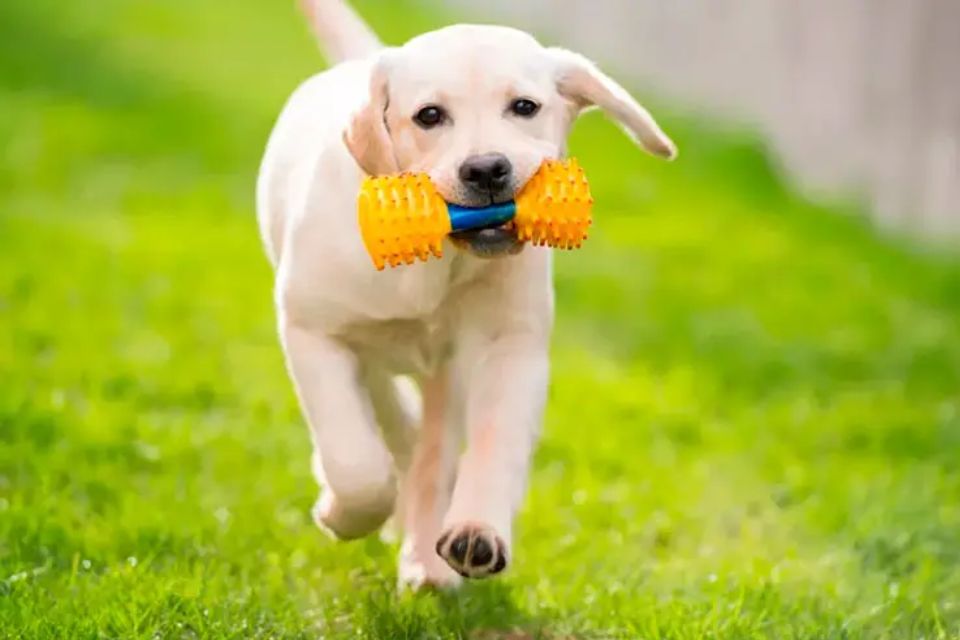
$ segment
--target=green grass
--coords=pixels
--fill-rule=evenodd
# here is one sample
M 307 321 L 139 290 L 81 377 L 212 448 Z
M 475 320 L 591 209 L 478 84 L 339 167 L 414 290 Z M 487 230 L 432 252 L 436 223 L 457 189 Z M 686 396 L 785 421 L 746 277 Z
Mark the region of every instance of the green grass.
M 657 109 L 683 149 L 680 162 L 665 166 L 636 152 L 614 127 L 592 114 L 577 127 L 571 147 L 589 170 L 599 206 L 596 234 L 582 251 L 558 257 L 558 314 L 549 409 L 510 573 L 502 580 L 468 586 L 455 595 L 396 595 L 394 548 L 372 539 L 341 546 L 322 537 L 307 516 L 316 491 L 308 469 L 308 440 L 274 339 L 269 270 L 259 247 L 252 209 L 253 179 L 267 132 L 289 90 L 320 63 L 300 18 L 286 3 L 167 0 L 154 3 L 10 1 L 0 3 L 0 636 L 32 638 L 466 637 L 783 638 L 960 638 L 960 264 L 877 236 L 852 213 L 807 205 L 781 185 L 753 137 Z M 362 3 L 380 31 L 394 41 L 441 23 L 443 17 L 401 3 Z

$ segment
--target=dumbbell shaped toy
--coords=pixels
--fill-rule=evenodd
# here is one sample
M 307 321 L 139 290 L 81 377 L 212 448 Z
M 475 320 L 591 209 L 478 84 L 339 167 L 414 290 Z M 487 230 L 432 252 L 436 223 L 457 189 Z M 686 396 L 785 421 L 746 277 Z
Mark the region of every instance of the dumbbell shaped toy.
M 580 248 L 592 221 L 592 199 L 584 172 L 575 159 L 545 161 L 512 201 L 480 208 L 471 208 L 445 202 L 425 173 L 410 173 L 388 176 L 367 177 L 362 184 L 358 199 L 359 226 L 365 246 L 377 270 L 412 263 L 417 259 L 425 262 L 430 256 L 443 257 L 443 239 L 452 232 L 512 224 L 520 241 L 542 246 L 565 249 Z

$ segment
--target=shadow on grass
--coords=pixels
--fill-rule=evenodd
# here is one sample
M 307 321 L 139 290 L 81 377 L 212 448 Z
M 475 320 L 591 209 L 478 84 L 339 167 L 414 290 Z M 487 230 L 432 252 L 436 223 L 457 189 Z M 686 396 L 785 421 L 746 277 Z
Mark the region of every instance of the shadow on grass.
M 427 592 L 398 594 L 391 589 L 385 589 L 369 596 L 364 604 L 364 614 L 358 618 L 364 621 L 363 635 L 378 638 L 415 638 L 452 637 L 488 640 L 503 638 L 549 638 L 546 620 L 531 615 L 517 605 L 517 597 L 512 586 L 507 581 L 471 582 L 454 592 Z

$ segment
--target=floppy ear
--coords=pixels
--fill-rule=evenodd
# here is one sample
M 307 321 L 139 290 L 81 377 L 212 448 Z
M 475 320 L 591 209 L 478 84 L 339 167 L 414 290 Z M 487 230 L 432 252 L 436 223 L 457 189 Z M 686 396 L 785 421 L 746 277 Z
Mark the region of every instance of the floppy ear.
M 350 124 L 344 132 L 343 139 L 348 149 L 360 167 L 367 173 L 373 175 L 396 173 L 398 168 L 385 118 L 389 102 L 388 83 L 388 73 L 386 61 L 382 58 L 375 62 L 370 75 L 369 96 L 368 102 L 352 116 Z
M 556 80 L 559 93 L 573 102 L 578 112 L 591 106 L 597 106 L 620 123 L 630 136 L 648 152 L 663 159 L 674 159 L 677 154 L 677 147 L 660 128 L 650 113 L 642 106 L 619 84 L 600 70 L 596 65 L 582 55 L 564 49 L 550 48 L 551 54 L 557 62 Z

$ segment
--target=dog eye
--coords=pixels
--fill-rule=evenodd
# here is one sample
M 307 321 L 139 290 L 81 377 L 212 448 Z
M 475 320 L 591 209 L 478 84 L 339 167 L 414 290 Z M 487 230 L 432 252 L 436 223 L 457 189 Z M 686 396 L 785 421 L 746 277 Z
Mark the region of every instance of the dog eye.
M 434 105 L 429 105 L 420 109 L 414 116 L 414 121 L 422 128 L 429 129 L 443 123 L 447 118 L 447 114 L 441 107 Z
M 532 100 L 524 98 L 518 98 L 511 102 L 509 109 L 515 115 L 527 118 L 531 117 L 539 111 L 540 105 Z

